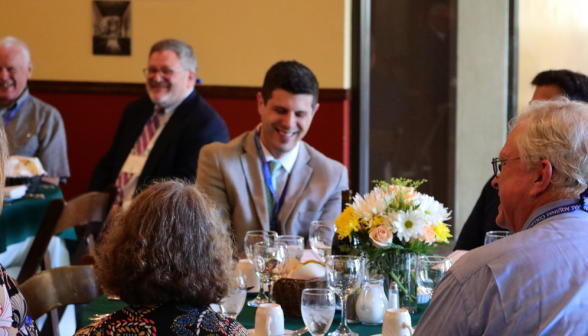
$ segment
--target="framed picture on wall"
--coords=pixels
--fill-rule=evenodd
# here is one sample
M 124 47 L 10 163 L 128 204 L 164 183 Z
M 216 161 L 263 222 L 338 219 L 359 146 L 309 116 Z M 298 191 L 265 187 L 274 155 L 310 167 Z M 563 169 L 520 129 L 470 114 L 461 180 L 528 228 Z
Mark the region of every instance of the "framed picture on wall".
M 93 1 L 92 7 L 93 29 L 93 55 L 131 55 L 131 1 Z

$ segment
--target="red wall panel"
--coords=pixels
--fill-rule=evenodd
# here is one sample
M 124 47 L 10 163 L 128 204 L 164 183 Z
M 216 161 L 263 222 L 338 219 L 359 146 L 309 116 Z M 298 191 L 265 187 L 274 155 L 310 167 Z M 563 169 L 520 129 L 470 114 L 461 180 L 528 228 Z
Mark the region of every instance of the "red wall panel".
M 125 106 L 132 101 L 139 98 L 139 95 L 98 94 L 36 93 L 32 92 L 35 96 L 54 106 L 60 111 L 65 123 L 68 145 L 68 151 L 71 173 L 71 177 L 66 185 L 62 187 L 65 198 L 70 199 L 87 191 L 87 187 L 93 170 L 98 161 L 108 150 Z M 309 131 L 305 138 L 307 142 L 327 156 L 343 163 L 349 167 L 349 103 L 347 99 L 340 101 L 326 101 L 320 102 L 320 107 Z M 224 99 L 214 98 L 206 99 L 219 113 L 225 120 L 229 129 L 231 139 L 246 131 L 253 129 L 260 121 L 254 96 L 250 99 Z

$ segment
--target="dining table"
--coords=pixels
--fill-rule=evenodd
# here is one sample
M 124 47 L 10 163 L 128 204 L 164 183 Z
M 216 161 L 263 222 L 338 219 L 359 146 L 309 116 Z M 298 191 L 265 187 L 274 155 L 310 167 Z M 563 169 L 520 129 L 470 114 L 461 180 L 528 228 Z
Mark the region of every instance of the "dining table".
M 127 304 L 119 300 L 110 300 L 107 295 L 102 295 L 97 298 L 87 305 L 80 315 L 80 319 L 77 322 L 78 329 L 89 325 L 96 316 L 105 314 L 109 314 L 124 308 Z M 246 303 L 237 319 L 246 329 L 255 329 L 255 316 L 257 308 L 248 306 Z M 371 326 L 358 323 L 348 323 L 349 327 L 360 336 L 364 336 L 377 335 L 382 333 L 382 325 Z M 284 326 L 286 330 L 296 330 L 305 326 L 302 317 L 285 316 L 284 321 Z M 415 327 L 429 303 L 417 305 L 417 312 L 411 317 L 413 326 Z M 337 310 L 329 332 L 334 331 L 339 325 L 341 318 L 341 313 Z M 257 293 L 249 293 L 247 301 L 254 299 Z
M 0 253 L 7 251 L 7 246 L 23 242 L 28 238 L 35 236 L 41 224 L 49 206 L 52 200 L 64 198 L 61 189 L 57 186 L 50 183 L 41 182 L 36 193 L 27 195 L 22 198 L 8 202 L 4 202 L 0 219 Z M 71 228 L 57 235 L 63 239 L 76 240 L 75 230 Z

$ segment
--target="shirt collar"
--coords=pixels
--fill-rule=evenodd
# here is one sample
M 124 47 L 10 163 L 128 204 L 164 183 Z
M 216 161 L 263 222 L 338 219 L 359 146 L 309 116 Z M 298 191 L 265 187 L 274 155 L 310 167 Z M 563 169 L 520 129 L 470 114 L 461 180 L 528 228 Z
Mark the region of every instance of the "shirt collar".
M 191 88 L 182 100 L 175 104 L 171 106 L 164 109 L 164 113 L 167 114 L 168 114 L 174 111 L 194 90 L 194 88 Z
M 545 205 L 534 211 L 532 215 L 528 218 L 523 227 L 521 231 L 528 229 L 530 224 L 534 220 L 539 216 L 557 208 L 561 206 L 580 204 L 580 201 L 577 199 L 565 199 L 559 201 L 553 202 Z M 554 215 L 549 218 L 553 218 L 558 215 Z M 544 221 L 549 221 L 549 219 L 545 219 Z
M 264 145 L 262 141 L 260 141 L 266 162 L 270 162 L 272 160 L 277 160 L 289 174 L 292 170 L 298 155 L 300 147 L 300 141 L 298 141 L 296 145 L 293 149 L 286 153 L 279 159 L 274 158 L 272 154 L 269 151 Z
M 29 90 L 27 86 L 25 89 L 17 99 L 17 100 L 8 106 L 2 106 L 0 103 L 0 110 L 6 109 L 11 110 L 13 109 L 27 99 L 29 95 Z

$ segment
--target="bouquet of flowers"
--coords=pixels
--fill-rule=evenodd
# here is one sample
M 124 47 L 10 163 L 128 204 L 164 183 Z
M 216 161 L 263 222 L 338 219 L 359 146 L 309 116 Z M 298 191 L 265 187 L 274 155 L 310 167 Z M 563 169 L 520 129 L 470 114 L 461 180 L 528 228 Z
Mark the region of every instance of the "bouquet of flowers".
M 370 193 L 363 196 L 358 194 L 353 198 L 353 203 L 348 205 L 340 216 L 335 221 L 340 250 L 349 254 L 364 255 L 369 259 L 368 268 L 389 275 L 398 283 L 400 291 L 406 295 L 408 300 L 416 300 L 416 286 L 413 282 L 414 291 L 409 289 L 407 282 L 414 277 L 413 267 L 407 266 L 407 273 L 403 274 L 398 269 L 397 255 L 412 253 L 418 255 L 430 255 L 440 244 L 448 245 L 448 238 L 452 237 L 446 222 L 450 217 L 450 211 L 431 196 L 417 192 L 417 188 L 427 180 L 414 181 L 410 179 L 398 178 L 392 178 L 391 183 L 376 181 L 376 186 Z

